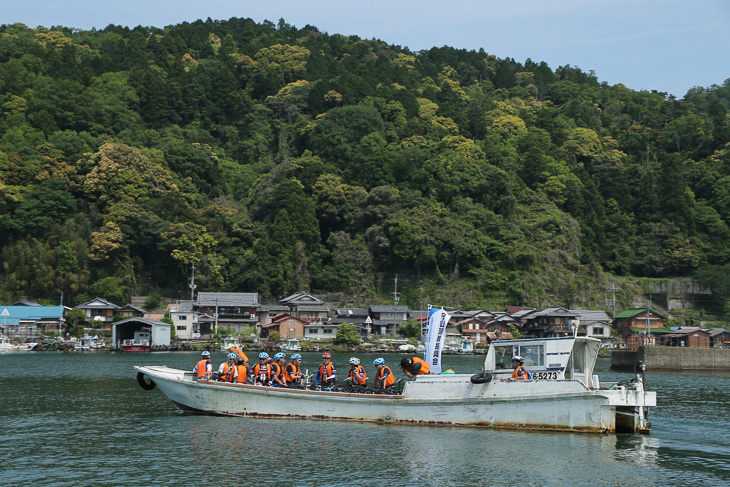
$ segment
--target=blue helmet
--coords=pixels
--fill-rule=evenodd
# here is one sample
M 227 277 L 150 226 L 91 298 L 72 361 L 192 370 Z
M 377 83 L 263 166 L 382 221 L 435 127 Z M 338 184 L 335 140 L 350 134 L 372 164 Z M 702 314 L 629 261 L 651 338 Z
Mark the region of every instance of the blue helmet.
M 203 351 L 201 355 L 203 357 L 210 357 L 210 352 L 207 351 Z
M 287 356 L 283 353 L 281 352 L 274 354 L 274 360 L 277 360 L 285 358 Z
M 300 359 L 303 357 L 299 354 L 294 354 L 291 356 L 291 360 L 295 360 Z
M 269 357 L 268 353 L 264 352 L 261 352 L 259 355 L 259 359 L 268 359 Z
M 377 358 L 373 361 L 373 365 L 377 366 L 379 365 L 383 365 L 385 361 L 384 360 L 383 358 Z
M 235 360 L 237 358 L 237 354 L 235 353 L 229 353 L 226 358 Z

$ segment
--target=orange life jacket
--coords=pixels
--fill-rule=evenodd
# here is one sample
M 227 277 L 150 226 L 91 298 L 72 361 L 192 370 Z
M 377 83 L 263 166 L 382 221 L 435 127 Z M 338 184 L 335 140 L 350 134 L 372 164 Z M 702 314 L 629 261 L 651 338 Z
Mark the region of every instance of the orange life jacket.
M 248 367 L 245 365 L 235 365 L 236 369 L 237 369 L 238 373 L 237 377 L 235 378 L 235 382 L 240 383 L 246 383 L 248 375 Z M 234 382 L 233 374 L 231 374 L 229 378 L 229 382 Z
M 224 362 L 223 375 L 219 375 L 219 379 L 226 381 L 230 381 L 230 376 L 233 375 L 229 369 L 233 369 L 231 368 L 236 366 L 234 365 L 230 368 L 228 362 Z
M 353 383 L 360 385 L 365 385 L 367 382 L 367 376 L 364 368 L 360 364 L 353 369 L 351 368 L 348 373 L 348 377 L 352 378 Z M 361 379 L 357 378 L 359 374 L 363 378 Z M 357 372 L 357 376 L 355 373 L 352 372 Z
M 201 359 L 196 365 L 197 378 L 200 379 L 204 379 L 207 377 L 207 373 L 208 371 L 207 366 L 211 363 L 209 359 Z
M 235 348 L 232 350 L 229 349 L 229 353 L 236 353 L 238 358 L 242 356 L 244 358 L 244 362 L 249 362 L 249 360 L 248 358 L 242 350 Z
M 326 368 L 324 363 L 320 365 L 318 370 L 319 372 L 320 381 L 326 381 L 328 376 L 329 377 L 335 374 L 335 369 L 333 364 L 331 361 L 327 363 Z
M 271 366 L 273 370 L 273 376 L 278 377 L 282 382 L 286 383 L 286 379 L 284 377 L 284 373 L 283 366 L 277 361 L 276 361 L 271 364 Z
M 376 385 L 380 386 L 382 377 L 383 378 L 386 371 L 388 372 L 388 375 L 386 376 L 385 383 L 382 388 L 386 388 L 391 386 L 395 384 L 395 379 L 393 374 L 390 368 L 386 366 L 384 366 L 378 370 L 375 380 Z
M 529 376 L 527 371 L 524 366 L 520 365 L 513 371 L 512 378 L 512 379 L 523 380 L 528 380 Z M 520 371 L 522 372 L 520 375 Z
M 267 382 L 270 381 L 273 373 L 272 368 L 270 364 L 266 364 L 256 363 L 253 367 L 252 372 L 255 380 L 257 379 L 261 379 L 265 376 Z
M 422 359 L 417 357 L 413 357 L 412 360 L 414 364 L 418 363 L 422 365 L 420 369 L 417 373 L 416 375 L 422 375 L 429 374 L 430 370 L 430 366 L 429 365 L 426 361 Z
M 293 362 L 286 365 L 284 375 L 285 379 L 287 383 L 292 382 L 298 380 L 293 377 L 300 374 L 300 366 Z

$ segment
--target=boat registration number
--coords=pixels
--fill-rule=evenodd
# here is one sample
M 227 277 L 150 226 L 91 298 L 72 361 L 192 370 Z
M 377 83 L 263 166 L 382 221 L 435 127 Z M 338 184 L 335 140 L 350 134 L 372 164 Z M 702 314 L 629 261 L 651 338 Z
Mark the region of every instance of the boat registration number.
M 558 376 L 558 372 L 535 372 L 533 373 L 532 374 L 534 379 L 537 380 L 557 380 Z

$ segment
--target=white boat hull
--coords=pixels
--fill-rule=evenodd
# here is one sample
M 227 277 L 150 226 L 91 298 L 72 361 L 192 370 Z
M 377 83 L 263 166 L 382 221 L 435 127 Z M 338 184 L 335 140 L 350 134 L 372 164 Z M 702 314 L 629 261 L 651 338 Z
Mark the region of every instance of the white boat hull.
M 184 410 L 212 414 L 269 418 L 299 418 L 413 424 L 451 425 L 577 431 L 616 432 L 618 423 L 634 415 L 633 430 L 638 431 L 642 422 L 644 407 L 656 405 L 655 392 L 624 390 L 608 390 L 592 391 L 576 380 L 493 382 L 482 384 L 472 384 L 468 375 L 419 376 L 415 381 L 407 382 L 402 395 L 378 395 L 312 391 L 192 380 L 192 374 L 176 369 L 136 366 L 137 370 L 148 377 L 177 405 Z

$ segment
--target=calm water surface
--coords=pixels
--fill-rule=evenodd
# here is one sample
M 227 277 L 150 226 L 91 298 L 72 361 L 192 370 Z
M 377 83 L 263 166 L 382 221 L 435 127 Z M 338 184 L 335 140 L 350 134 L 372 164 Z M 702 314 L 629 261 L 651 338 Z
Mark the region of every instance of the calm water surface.
M 613 436 L 425 426 L 402 426 L 296 420 L 272 420 L 202 416 L 182 413 L 157 389 L 145 392 L 137 385 L 132 365 L 163 365 L 190 370 L 198 359 L 198 353 L 137 353 L 0 353 L 0 485 L 66 486 L 89 485 L 170 485 L 175 484 L 313 486 L 516 485 L 521 486 L 730 485 L 730 375 L 650 373 L 647 378 L 650 388 L 658 391 L 659 407 L 651 409 L 652 436 L 624 435 Z M 481 368 L 481 356 L 445 356 L 445 368 L 474 374 Z M 609 360 L 599 359 L 597 370 L 604 382 L 630 378 L 632 374 L 609 371 Z M 320 362 L 317 354 L 304 354 L 304 365 L 313 370 Z M 334 354 L 334 362 L 344 373 L 348 356 Z M 396 370 L 400 355 L 385 355 L 386 363 Z M 360 356 L 368 366 L 375 356 L 365 354 Z M 225 354 L 213 353 L 216 366 Z

